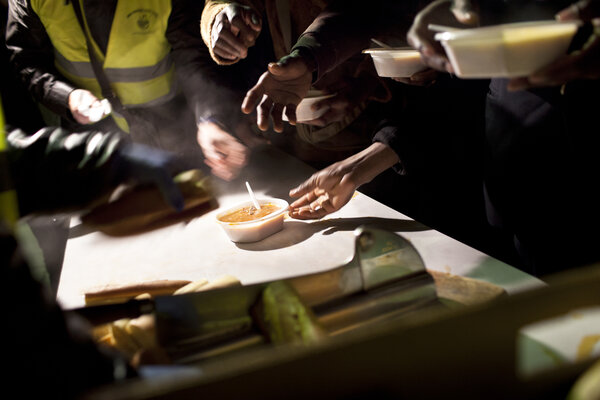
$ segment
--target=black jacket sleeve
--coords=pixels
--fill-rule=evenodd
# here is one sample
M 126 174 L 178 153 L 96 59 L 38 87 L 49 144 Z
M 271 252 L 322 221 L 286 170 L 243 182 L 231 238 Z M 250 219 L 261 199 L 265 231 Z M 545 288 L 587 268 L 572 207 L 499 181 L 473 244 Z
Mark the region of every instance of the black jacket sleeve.
M 109 194 L 123 178 L 120 166 L 120 152 L 124 138 L 120 133 L 105 133 L 97 131 L 90 131 L 79 133 L 70 133 L 61 128 L 45 128 L 32 135 L 27 135 L 22 131 L 17 129 L 10 131 L 7 137 L 9 166 L 11 177 L 19 198 L 19 209 L 22 214 L 78 210 L 84 208 L 103 196 Z
M 6 35 L 6 44 L 10 54 L 10 60 L 24 84 L 34 98 L 49 109 L 62 117 L 72 119 L 68 106 L 68 96 L 75 88 L 64 79 L 54 66 L 53 46 L 40 19 L 31 7 L 29 1 L 23 0 L 9 0 L 9 10 Z
M 298 50 L 312 56 L 316 66 L 316 82 L 324 75 L 354 55 L 371 46 L 370 38 L 382 35 L 388 35 L 393 32 L 400 36 L 405 36 L 409 25 L 398 21 L 405 20 L 410 7 L 410 2 L 406 1 L 380 0 L 373 0 L 367 6 L 364 1 L 350 0 L 338 0 L 332 2 L 318 15 L 310 26 L 303 32 L 291 51 Z

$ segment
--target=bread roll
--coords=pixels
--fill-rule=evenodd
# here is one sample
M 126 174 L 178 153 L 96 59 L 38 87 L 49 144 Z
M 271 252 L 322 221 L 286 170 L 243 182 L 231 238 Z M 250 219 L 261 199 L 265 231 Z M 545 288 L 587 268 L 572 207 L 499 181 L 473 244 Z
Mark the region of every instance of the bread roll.
M 112 236 L 122 236 L 140 233 L 197 217 L 217 207 L 217 203 L 211 193 L 209 178 L 204 176 L 200 170 L 194 169 L 179 174 L 174 179 L 184 198 L 185 203 L 183 211 L 178 212 L 168 205 L 157 187 L 153 185 L 137 186 L 123 191 L 117 198 L 96 207 L 81 217 L 82 224 L 91 228 Z

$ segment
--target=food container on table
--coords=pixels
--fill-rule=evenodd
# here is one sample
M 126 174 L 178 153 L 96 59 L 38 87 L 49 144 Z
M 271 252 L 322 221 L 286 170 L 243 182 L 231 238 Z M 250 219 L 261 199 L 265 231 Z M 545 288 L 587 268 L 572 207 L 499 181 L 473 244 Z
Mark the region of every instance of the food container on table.
M 526 76 L 551 63 L 561 56 L 565 55 L 579 24 L 577 21 L 539 21 L 505 24 L 478 28 L 453 30 L 436 34 L 435 38 L 440 41 L 446 52 L 456 75 L 465 78 L 482 78 Z
M 296 118 L 297 122 L 302 122 L 314 120 L 319 118 L 327 112 L 328 107 L 323 107 L 317 110 L 313 110 L 312 107 L 314 104 L 322 100 L 335 96 L 335 93 L 332 94 L 317 90 L 310 90 L 305 98 L 300 101 L 296 108 Z M 284 112 L 283 116 L 283 120 L 288 121 L 287 117 Z
M 410 77 L 415 73 L 426 69 L 426 65 L 422 62 L 420 54 L 417 50 L 410 48 L 373 48 L 362 51 L 371 55 L 375 68 L 379 76 L 384 77 Z
M 265 199 L 256 199 L 261 206 L 274 205 L 277 209 L 269 214 L 255 220 L 240 222 L 226 222 L 221 219 L 243 208 L 254 207 L 251 200 L 240 203 L 217 214 L 216 219 L 219 224 L 233 242 L 254 242 L 259 241 L 279 231 L 283 228 L 284 217 L 288 208 L 288 202 L 282 199 L 269 198 Z

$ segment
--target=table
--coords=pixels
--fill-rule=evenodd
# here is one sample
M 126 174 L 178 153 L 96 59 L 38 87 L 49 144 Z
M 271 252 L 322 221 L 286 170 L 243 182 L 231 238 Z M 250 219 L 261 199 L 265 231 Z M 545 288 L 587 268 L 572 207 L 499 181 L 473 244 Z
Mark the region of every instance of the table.
M 255 152 L 250 164 L 241 177 L 232 182 L 214 181 L 220 208 L 186 223 L 181 223 L 143 234 L 121 238 L 111 237 L 101 233 L 86 231 L 75 219 L 71 226 L 57 296 L 59 303 L 66 309 L 85 305 L 83 295 L 87 290 L 105 285 L 117 285 L 163 279 L 212 280 L 226 274 L 236 276 L 244 285 L 328 270 L 344 264 L 352 257 L 354 250 L 353 230 L 364 223 L 391 230 L 409 239 L 420 253 L 428 269 L 482 279 L 502 286 L 510 293 L 543 284 L 539 280 L 415 221 L 359 192 L 353 198 L 344 208 L 318 221 L 285 220 L 283 230 L 264 240 L 256 243 L 236 244 L 230 241 L 215 221 L 215 214 L 221 209 L 229 207 L 248 198 L 244 182 L 249 180 L 257 197 L 268 196 L 291 200 L 288 196 L 289 189 L 302 182 L 314 172 L 312 168 L 273 147 L 264 147 Z
M 352 199 L 344 208 L 318 221 L 285 220 L 283 230 L 258 243 L 236 244 L 230 241 L 215 221 L 216 213 L 248 198 L 244 181 L 249 180 L 257 197 L 268 196 L 291 200 L 288 196 L 289 189 L 302 182 L 315 171 L 309 166 L 272 147 L 265 147 L 257 152 L 241 177 L 232 182 L 214 181 L 220 208 L 186 223 L 181 223 L 143 234 L 121 238 L 111 237 L 101 233 L 85 231 L 76 219 L 72 222 L 58 289 L 58 301 L 65 309 L 84 306 L 84 294 L 87 290 L 105 285 L 117 285 L 163 279 L 212 280 L 226 274 L 235 275 L 244 285 L 328 270 L 344 264 L 352 257 L 354 250 L 354 231 L 359 225 L 370 224 L 396 232 L 411 241 L 429 269 L 475 278 L 499 285 L 510 294 L 545 285 L 542 281 L 425 226 L 359 192 Z M 584 321 L 567 316 L 552 326 L 531 326 L 522 331 L 527 339 L 523 364 L 525 371 L 531 373 L 560 363 L 571 362 L 577 358 L 577 345 L 581 342 L 584 333 L 597 333 L 597 328 L 581 330 L 581 325 L 596 327 L 600 314 L 592 312 Z M 600 340 L 591 353 L 600 355 Z M 555 357 L 548 356 L 548 349 L 552 349 Z

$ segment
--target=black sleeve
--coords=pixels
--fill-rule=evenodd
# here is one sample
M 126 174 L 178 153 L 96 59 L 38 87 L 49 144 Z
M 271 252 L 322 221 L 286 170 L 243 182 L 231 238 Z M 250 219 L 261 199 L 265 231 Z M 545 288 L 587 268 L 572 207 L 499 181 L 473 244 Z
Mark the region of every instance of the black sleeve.
M 338 0 L 331 3 L 317 16 L 313 22 L 302 34 L 292 49 L 292 51 L 297 49 L 311 55 L 317 67 L 315 80 L 319 80 L 324 75 L 354 55 L 371 46 L 370 39 L 394 32 L 398 35 L 405 36 L 409 24 L 399 24 L 399 20 L 406 20 L 406 16 L 411 7 L 410 1 L 373 0 L 367 4 L 363 1 L 353 0 Z
M 120 151 L 124 137 L 118 132 L 106 133 L 95 131 L 90 131 L 79 133 L 70 133 L 61 128 L 44 128 L 33 135 L 27 135 L 21 130 L 13 130 L 7 135 L 8 155 L 11 177 L 19 198 L 19 207 L 21 214 L 79 210 L 86 207 L 102 196 L 111 192 L 122 178 Z
M 198 121 L 202 119 L 215 119 L 227 126 L 231 126 L 231 121 L 235 121 L 242 116 L 240 108 L 244 93 L 242 89 L 243 85 L 235 73 L 235 68 L 222 67 L 215 64 L 210 55 L 208 49 L 204 43 L 200 34 L 200 18 L 203 2 L 191 2 L 187 0 L 172 0 L 172 10 L 167 31 L 167 38 L 172 47 L 172 52 L 176 67 L 179 83 Z
M 380 124 L 376 133 L 373 138 L 373 142 L 379 142 L 385 144 L 393 150 L 399 158 L 399 162 L 392 167 L 397 174 L 405 175 L 406 171 L 403 159 L 403 147 L 399 135 L 400 128 L 397 123 L 389 120 L 383 120 Z
M 10 54 L 10 60 L 24 84 L 35 99 L 57 114 L 65 118 L 71 118 L 68 106 L 68 96 L 75 88 L 64 80 L 54 66 L 53 62 L 54 58 L 52 44 L 41 21 L 32 9 L 29 1 L 21 0 L 9 0 L 9 10 L 6 35 L 6 44 Z

